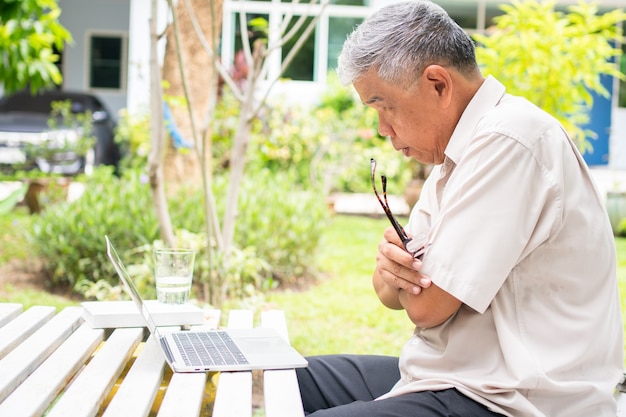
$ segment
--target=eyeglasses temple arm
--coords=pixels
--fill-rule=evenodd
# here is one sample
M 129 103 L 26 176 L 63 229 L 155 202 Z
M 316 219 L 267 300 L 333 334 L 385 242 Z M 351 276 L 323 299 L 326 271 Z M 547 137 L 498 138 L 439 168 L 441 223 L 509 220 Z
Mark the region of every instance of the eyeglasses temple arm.
M 376 162 L 374 158 L 370 158 L 370 166 L 372 187 L 377 198 L 390 222 L 402 242 L 402 243 L 406 250 L 408 244 L 412 239 L 407 236 L 402 226 L 398 222 L 393 215 L 390 210 L 387 202 L 386 191 L 386 176 L 380 176 L 383 183 L 383 186 L 385 202 L 383 202 L 378 193 L 375 186 L 375 176 Z

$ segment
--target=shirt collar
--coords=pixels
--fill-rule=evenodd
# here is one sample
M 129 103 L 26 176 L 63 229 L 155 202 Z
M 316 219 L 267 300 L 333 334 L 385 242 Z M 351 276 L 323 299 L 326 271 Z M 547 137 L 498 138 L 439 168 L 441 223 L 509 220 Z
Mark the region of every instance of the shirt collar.
M 459 160 L 465 149 L 469 143 L 476 126 L 484 114 L 496 106 L 505 94 L 505 86 L 489 74 L 468 104 L 457 124 L 445 151 L 446 157 L 450 159 L 456 164 Z

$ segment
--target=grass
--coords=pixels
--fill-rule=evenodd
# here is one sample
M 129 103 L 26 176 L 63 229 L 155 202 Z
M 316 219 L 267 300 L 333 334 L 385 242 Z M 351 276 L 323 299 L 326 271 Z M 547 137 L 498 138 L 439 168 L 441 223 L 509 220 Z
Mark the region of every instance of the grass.
M 305 355 L 332 353 L 365 353 L 396 354 L 414 329 L 404 312 L 389 310 L 381 305 L 371 287 L 371 277 L 375 264 L 377 245 L 388 220 L 345 216 L 336 216 L 331 227 L 324 238 L 319 256 L 319 264 L 327 276 L 319 283 L 302 292 L 290 291 L 272 293 L 267 297 L 269 302 L 284 310 L 288 319 L 291 342 Z
M 373 291 L 371 284 L 371 275 L 374 268 L 377 245 L 388 222 L 385 218 L 376 219 L 364 217 L 344 216 L 335 216 L 323 240 L 318 258 L 319 268 L 325 273 L 318 282 L 302 290 L 285 290 L 267 294 L 260 303 L 265 308 L 279 308 L 284 310 L 288 319 L 290 338 L 295 347 L 306 355 L 333 353 L 369 353 L 397 355 L 414 328 L 404 312 L 390 310 L 382 306 Z M 8 216 L 0 216 L 0 265 L 13 258 L 26 259 L 30 256 L 26 243 L 18 232 L 28 226 L 28 215 L 18 215 L 12 220 L 7 220 Z M 44 291 L 20 290 L 9 284 L 0 287 L 0 302 L 20 302 L 27 308 L 33 305 L 54 305 L 59 309 L 77 302 Z M 618 261 L 618 275 L 624 320 L 626 324 L 626 238 L 616 238 Z
M 44 291 L 39 291 L 31 289 L 16 289 L 12 284 L 6 284 L 4 288 L 0 288 L 0 302 L 6 302 L 22 304 L 24 310 L 36 305 L 41 305 L 54 306 L 58 311 L 65 307 L 78 305 L 79 301 L 73 301 L 67 298 L 49 293 Z
M 29 229 L 33 218 L 28 212 L 25 207 L 17 207 L 9 214 L 0 215 L 0 266 L 13 259 L 27 259 L 31 255 L 24 235 L 24 231 Z
M 18 260 L 26 261 L 34 255 L 29 249 L 29 245 L 25 236 L 25 231 L 29 229 L 31 225 L 33 217 L 29 213 L 26 207 L 17 207 L 10 212 L 12 213 L 0 216 L 0 266 L 13 260 Z M 35 305 L 47 305 L 54 306 L 59 310 L 67 306 L 77 305 L 78 302 L 61 296 L 55 295 L 45 291 L 39 291 L 32 289 L 19 289 L 14 285 L 10 283 L 5 283 L 0 289 L 0 302 L 5 302 L 18 303 L 22 304 L 25 310 Z M 0 282 L 10 281 L 9 277 L 0 277 Z

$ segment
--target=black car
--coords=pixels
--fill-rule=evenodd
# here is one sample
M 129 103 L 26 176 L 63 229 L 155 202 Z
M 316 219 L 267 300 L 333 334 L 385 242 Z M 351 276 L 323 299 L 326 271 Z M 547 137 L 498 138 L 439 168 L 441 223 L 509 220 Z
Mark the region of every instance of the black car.
M 95 96 L 91 94 L 58 90 L 50 90 L 33 95 L 30 91 L 21 91 L 0 99 L 0 171 L 7 172 L 22 170 L 38 169 L 44 172 L 72 175 L 87 171 L 94 165 L 103 164 L 117 166 L 120 158 L 120 151 L 114 139 L 116 121 L 104 104 Z M 66 114 L 62 117 L 59 110 L 53 112 L 53 105 L 56 101 L 65 103 Z M 90 118 L 87 123 L 75 123 L 81 116 Z M 68 117 L 73 123 L 68 123 Z

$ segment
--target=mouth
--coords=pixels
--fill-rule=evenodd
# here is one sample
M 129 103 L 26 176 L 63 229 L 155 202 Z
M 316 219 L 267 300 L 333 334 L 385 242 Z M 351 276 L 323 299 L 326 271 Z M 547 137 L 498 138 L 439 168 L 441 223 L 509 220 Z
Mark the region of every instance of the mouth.
M 404 156 L 409 157 L 410 157 L 411 148 L 409 147 L 398 147 L 396 143 L 396 138 L 391 136 L 387 136 L 387 137 L 391 142 L 395 150 L 403 153 Z

